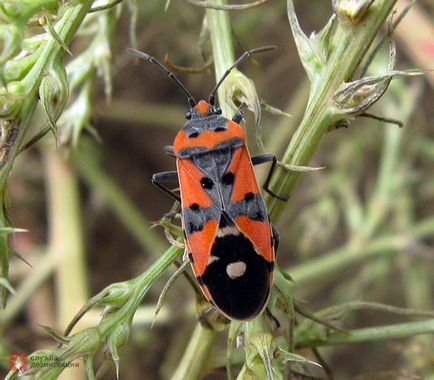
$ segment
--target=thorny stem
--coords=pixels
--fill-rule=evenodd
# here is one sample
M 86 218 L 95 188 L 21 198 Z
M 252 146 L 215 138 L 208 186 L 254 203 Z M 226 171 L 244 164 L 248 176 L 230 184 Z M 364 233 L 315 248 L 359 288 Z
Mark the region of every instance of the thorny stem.
M 333 48 L 320 84 L 312 94 L 302 122 L 296 131 L 281 161 L 285 164 L 301 166 L 307 166 L 327 130 L 333 126 L 338 120 L 333 112 L 332 96 L 341 84 L 350 80 L 374 39 L 379 29 L 384 23 L 397 0 L 381 0 L 373 2 L 363 20 L 356 25 L 350 25 L 342 22 L 338 23 L 334 39 Z M 274 174 L 270 184 L 271 190 L 283 198 L 289 198 L 293 193 L 302 173 L 298 172 L 288 172 L 279 167 Z M 278 220 L 287 204 L 265 193 L 270 215 L 273 221 Z
M 47 39 L 40 48 L 40 54 L 35 64 L 20 84 L 24 90 L 24 88 L 28 89 L 20 110 L 17 120 L 13 122 L 11 128 L 17 128 L 17 135 L 11 146 L 3 145 L 8 142 L 1 141 L 0 151 L 2 155 L 7 149 L 6 156 L 2 157 L 4 160 L 0 169 L 0 190 L 2 205 L 1 209 L 5 210 L 4 197 L 7 177 L 13 165 L 14 160 L 25 137 L 35 108 L 38 101 L 37 93 L 46 69 L 55 60 L 64 54 L 63 49 L 55 39 Z M 64 43 L 68 45 L 78 29 L 91 6 L 93 0 L 83 0 L 82 2 L 71 5 L 65 5 L 65 9 L 61 19 L 55 24 L 56 32 Z M 3 278 L 8 278 L 8 259 L 9 253 L 7 241 L 7 237 L 2 235 L 0 238 L 0 254 L 1 258 L 0 263 L 1 267 L 0 274 Z M 4 288 L 0 288 L 0 306 L 5 307 L 6 293 Z M 0 217 L 0 227 L 4 227 L 8 225 L 7 217 L 2 210 Z
M 125 306 L 121 308 L 118 312 L 114 313 L 114 318 L 108 318 L 107 320 L 103 320 L 98 326 L 99 331 L 102 336 L 108 335 L 113 328 L 119 323 L 126 320 L 133 315 L 135 311 L 138 307 L 149 289 L 160 277 L 163 272 L 178 258 L 182 251 L 179 248 L 172 246 L 149 268 L 145 272 L 135 279 L 131 280 L 131 283 L 134 287 L 134 292 Z
M 37 92 L 42 79 L 45 74 L 45 70 L 51 62 L 55 61 L 59 56 L 64 54 L 63 49 L 55 39 L 47 39 L 40 48 L 41 52 L 36 63 L 32 68 L 23 81 L 22 86 L 30 89 L 24 101 L 20 114 L 18 118 L 19 122 L 18 135 L 16 141 L 11 150 L 9 158 L 0 172 L 0 186 L 3 187 L 13 163 L 15 156 L 18 152 L 22 142 L 25 137 L 35 107 L 38 101 Z M 66 45 L 70 42 L 78 29 L 92 4 L 93 0 L 84 0 L 66 8 L 61 18 L 55 28 L 58 35 Z

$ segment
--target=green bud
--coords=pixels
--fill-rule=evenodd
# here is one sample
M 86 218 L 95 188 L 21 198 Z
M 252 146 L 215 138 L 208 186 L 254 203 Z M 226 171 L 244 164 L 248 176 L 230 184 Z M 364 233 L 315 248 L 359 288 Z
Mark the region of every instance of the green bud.
M 66 72 L 65 67 L 61 64 L 60 59 L 58 61 L 54 62 L 50 70 L 50 74 L 56 84 L 57 90 L 56 118 L 57 120 L 65 107 L 68 99 L 69 94 L 69 90 Z
M 49 119 L 49 122 L 54 133 L 56 129 L 56 121 L 60 116 L 67 102 L 69 90 L 66 77 L 66 73 L 62 65 L 58 64 L 55 62 L 50 69 L 47 76 L 42 79 L 39 89 L 39 93 L 41 101 Z
M 111 285 L 104 296 L 96 303 L 99 305 L 105 305 L 114 307 L 119 308 L 123 306 L 127 301 L 130 297 L 133 290 L 132 286 L 127 282 L 122 282 L 124 283 L 119 283 Z
M 336 21 L 336 17 L 333 15 L 323 29 L 318 33 L 313 32 L 309 38 L 302 30 L 297 17 L 292 0 L 287 0 L 287 6 L 288 10 L 287 12 L 289 21 L 300 59 L 303 65 L 305 71 L 311 83 L 311 94 L 315 92 L 315 88 L 321 83 L 324 69 L 326 66 L 328 58 L 332 49 L 332 35 Z
M 119 379 L 119 364 L 120 360 L 118 352 L 118 349 L 122 347 L 128 340 L 130 335 L 131 329 L 131 318 L 117 326 L 112 333 L 108 336 L 108 348 L 110 352 L 113 361 L 115 365 L 116 369 L 117 378 Z
M 72 335 L 69 343 L 64 349 L 60 350 L 59 360 L 66 360 L 75 358 L 79 356 L 85 355 L 92 354 L 97 350 L 101 343 L 102 338 L 97 328 L 87 328 L 87 329 L 80 331 L 73 335 Z

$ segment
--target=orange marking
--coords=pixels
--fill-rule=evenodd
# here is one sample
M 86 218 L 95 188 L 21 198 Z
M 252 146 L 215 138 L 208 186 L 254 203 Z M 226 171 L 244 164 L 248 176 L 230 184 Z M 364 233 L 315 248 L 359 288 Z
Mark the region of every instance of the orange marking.
M 194 109 L 195 107 L 199 112 L 202 115 L 200 116 L 205 116 L 206 113 L 209 107 L 209 105 L 205 100 L 201 100 L 195 105 Z
M 269 262 L 273 262 L 275 258 L 275 254 L 274 249 L 271 245 L 271 230 L 270 226 L 267 222 L 251 220 L 248 216 L 242 215 L 235 218 L 235 223 L 240 229 L 253 243 L 258 252 Z
M 213 148 L 215 145 L 231 138 L 237 137 L 241 138 L 244 143 L 246 141 L 245 134 L 242 128 L 238 124 L 231 122 L 233 123 L 229 123 L 227 130 L 219 132 L 218 133 L 210 130 L 206 130 L 194 138 L 189 138 L 182 129 L 176 136 L 173 144 L 175 156 L 177 155 L 180 149 L 196 147 L 200 146 L 205 147 L 209 149 Z
M 214 242 L 218 227 L 218 221 L 214 220 L 210 220 L 205 223 L 203 230 L 194 232 L 187 237 L 187 246 L 189 250 L 192 254 L 194 259 L 193 270 L 196 276 L 202 276 L 206 269 L 208 263 L 208 259 L 211 251 L 212 246 Z
M 244 199 L 245 193 L 251 192 L 255 194 L 260 192 L 251 161 L 247 148 L 244 146 L 235 149 L 229 166 L 228 170 L 235 174 L 235 176 L 231 198 L 231 202 L 236 202 Z
M 189 159 L 177 159 L 177 165 L 180 187 L 181 198 L 183 207 L 188 207 L 194 203 L 195 203 L 203 207 L 212 207 L 213 201 L 202 187 L 200 183 L 201 178 L 204 177 L 204 173 L 194 165 L 194 163 Z

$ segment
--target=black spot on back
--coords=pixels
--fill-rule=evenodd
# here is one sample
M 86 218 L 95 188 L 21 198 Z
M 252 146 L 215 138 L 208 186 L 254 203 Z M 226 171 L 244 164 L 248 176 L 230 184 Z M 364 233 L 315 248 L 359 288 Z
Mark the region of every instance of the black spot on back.
M 193 262 L 195 261 L 193 256 L 191 252 L 189 252 L 188 255 L 188 257 L 191 263 L 195 263 Z
M 221 132 L 226 130 L 226 128 L 224 127 L 217 127 L 217 128 L 213 130 L 216 132 Z
M 191 222 L 189 224 L 189 234 L 194 233 L 192 232 L 197 232 L 202 231 L 204 226 L 202 225 L 197 225 Z
M 226 172 L 222 177 L 222 183 L 225 185 L 232 185 L 234 182 L 234 174 L 231 172 Z
M 207 177 L 203 177 L 200 181 L 203 188 L 208 190 L 212 189 L 214 185 L 213 181 L 209 178 Z
M 199 136 L 199 132 L 195 132 L 189 135 L 187 136 L 190 138 L 195 138 Z
M 253 200 L 255 196 L 254 193 L 250 192 L 249 192 L 245 194 L 244 199 L 248 202 Z
M 189 207 L 192 211 L 196 212 L 200 210 L 200 206 L 196 203 L 194 203 L 189 206 Z

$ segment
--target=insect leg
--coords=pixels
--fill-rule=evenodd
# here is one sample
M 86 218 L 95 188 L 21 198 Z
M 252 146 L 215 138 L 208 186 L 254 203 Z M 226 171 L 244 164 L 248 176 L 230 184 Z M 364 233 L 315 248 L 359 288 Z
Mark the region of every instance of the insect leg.
M 252 163 L 253 165 L 257 165 L 275 160 L 275 158 L 274 154 L 270 153 L 264 153 L 266 154 L 262 154 L 254 156 L 251 157 Z
M 265 315 L 267 316 L 274 326 L 274 327 L 276 330 L 280 328 L 281 326 L 281 325 L 278 319 L 276 318 L 268 307 L 266 307 L 265 311 Z
M 244 115 L 244 112 L 242 110 L 243 105 L 242 107 L 238 108 L 235 114 L 232 118 L 232 121 L 236 122 L 238 125 L 242 119 Z
M 164 214 L 164 218 L 168 219 L 172 223 L 175 217 L 181 210 L 181 205 L 179 201 L 175 201 L 171 209 L 168 213 Z
M 268 162 L 272 161 L 272 165 L 269 171 L 265 182 L 263 188 L 265 191 L 275 198 L 280 200 L 281 201 L 285 202 L 289 199 L 281 197 L 271 191 L 268 186 L 277 164 L 277 160 L 274 154 L 268 153 L 264 153 L 266 154 L 262 154 L 255 156 L 251 157 L 252 163 L 253 165 L 257 165 Z
M 163 148 L 164 153 L 172 157 L 176 158 L 176 155 L 174 154 L 174 150 L 173 146 L 168 145 Z
M 274 244 L 274 248 L 275 254 L 277 254 L 278 246 L 279 248 L 280 238 L 280 234 L 278 230 L 274 224 L 271 224 L 272 230 L 272 237 Z
M 162 183 L 169 182 L 178 182 L 178 175 L 176 171 L 169 171 L 165 172 L 155 173 L 152 177 L 152 181 L 153 185 L 160 189 L 163 192 L 168 195 L 172 198 L 179 202 L 180 202 L 180 196 L 170 189 L 162 184 Z
M 272 165 L 268 173 L 266 180 L 264 184 L 263 189 L 273 197 L 283 202 L 287 202 L 289 198 L 285 198 L 278 195 L 273 192 L 269 189 L 269 185 L 272 175 L 273 174 L 277 164 L 277 160 L 275 156 L 273 154 L 272 161 Z M 260 159 L 258 163 L 267 162 L 265 161 L 260 162 Z M 260 157 L 263 155 L 258 155 L 260 156 L 254 156 L 256 157 Z M 253 161 L 253 157 L 252 157 L 252 163 Z
M 213 328 L 212 324 L 209 320 L 209 319 L 213 312 L 216 312 L 216 309 L 214 307 L 210 306 L 202 310 L 199 315 L 198 318 L 199 323 L 206 328 L 211 329 Z

